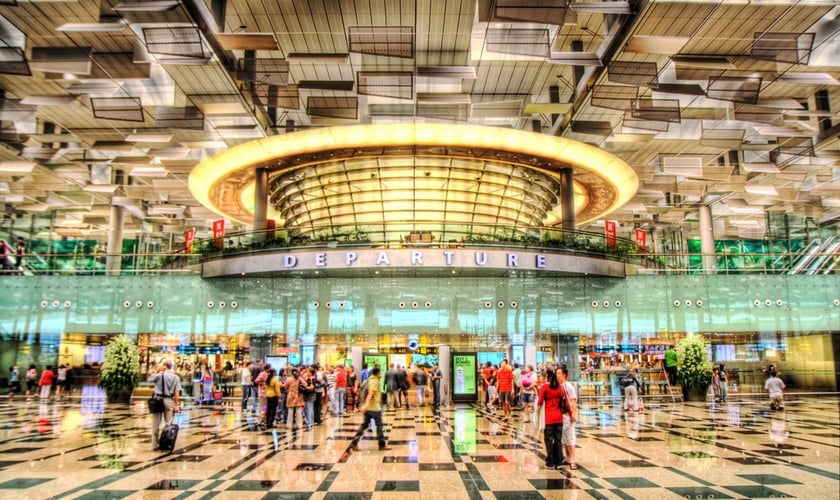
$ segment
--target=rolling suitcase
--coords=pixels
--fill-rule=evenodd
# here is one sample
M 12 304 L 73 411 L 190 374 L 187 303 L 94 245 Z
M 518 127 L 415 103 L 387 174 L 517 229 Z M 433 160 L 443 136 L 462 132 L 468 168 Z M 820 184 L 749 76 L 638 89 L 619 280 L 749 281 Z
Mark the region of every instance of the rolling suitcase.
M 159 447 L 161 451 L 173 452 L 179 431 L 179 425 L 173 422 L 174 423 L 167 424 L 162 431 L 159 440 Z

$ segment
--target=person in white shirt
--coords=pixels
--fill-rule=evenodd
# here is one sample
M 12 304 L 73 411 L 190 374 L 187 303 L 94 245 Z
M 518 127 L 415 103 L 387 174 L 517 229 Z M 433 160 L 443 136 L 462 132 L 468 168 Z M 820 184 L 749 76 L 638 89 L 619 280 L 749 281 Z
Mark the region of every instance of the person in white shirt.
M 247 412 L 248 402 L 252 398 L 253 384 L 251 369 L 252 362 L 248 361 L 243 364 L 243 365 L 240 371 L 240 379 L 242 391 L 242 412 Z
M 785 386 L 784 382 L 777 375 L 776 370 L 769 370 L 769 377 L 765 383 L 765 389 L 769 391 L 770 403 L 771 410 L 784 410 L 783 390 Z
M 569 464 L 569 468 L 573 470 L 578 469 L 575 459 L 576 437 L 576 428 L 575 424 L 578 415 L 577 408 L 577 396 L 575 387 L 568 379 L 569 375 L 567 366 L 563 363 L 559 368 L 562 385 L 566 392 L 569 409 L 568 413 L 563 413 L 563 425 L 561 437 L 561 442 L 563 446 L 565 461 Z

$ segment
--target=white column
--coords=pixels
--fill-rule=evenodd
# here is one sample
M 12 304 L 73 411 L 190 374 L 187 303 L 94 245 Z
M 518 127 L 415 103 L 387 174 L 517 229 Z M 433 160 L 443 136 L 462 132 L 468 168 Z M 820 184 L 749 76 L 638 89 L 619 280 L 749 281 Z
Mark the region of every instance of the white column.
M 107 274 L 119 274 L 121 266 L 122 241 L 124 222 L 124 207 L 111 205 L 110 210 L 110 224 L 106 248 L 106 270 Z
M 352 364 L 354 368 L 356 374 L 360 374 L 363 367 L 363 352 L 362 347 L 358 346 L 351 346 L 351 356 Z
M 711 207 L 705 205 L 700 207 L 699 212 L 700 237 L 701 243 L 701 251 L 703 255 L 703 268 L 706 274 L 716 274 L 716 268 L 717 260 L 715 254 L 715 245 Z
M 536 371 L 537 364 L 536 357 L 537 350 L 536 346 L 532 344 L 528 344 L 530 345 L 525 345 L 525 365 L 531 365 Z
M 448 345 L 438 344 L 438 363 L 442 373 L 441 388 L 442 392 L 441 403 L 443 405 L 448 405 L 451 401 L 451 376 L 451 347 Z

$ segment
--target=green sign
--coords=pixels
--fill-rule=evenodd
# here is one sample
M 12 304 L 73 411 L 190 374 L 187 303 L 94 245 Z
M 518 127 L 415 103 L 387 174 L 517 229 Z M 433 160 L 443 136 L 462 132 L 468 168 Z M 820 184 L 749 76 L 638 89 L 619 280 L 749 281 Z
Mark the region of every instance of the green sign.
M 384 381 L 384 373 L 386 372 L 388 367 L 387 362 L 387 355 L 383 354 L 363 354 L 363 364 L 366 364 L 369 369 L 373 368 L 375 364 L 379 364 L 381 370 L 381 374 Z
M 477 359 L 476 354 L 472 353 L 466 354 L 453 354 L 452 361 L 453 359 L 453 396 L 466 395 L 471 395 L 473 396 L 477 394 L 476 381 L 477 371 L 476 367 Z

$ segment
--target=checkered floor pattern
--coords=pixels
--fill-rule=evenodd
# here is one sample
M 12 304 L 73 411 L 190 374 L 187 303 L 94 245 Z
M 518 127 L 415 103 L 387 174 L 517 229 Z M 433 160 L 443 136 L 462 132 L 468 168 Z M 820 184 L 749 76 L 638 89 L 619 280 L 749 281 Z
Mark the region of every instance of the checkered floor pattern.
M 95 398 L 43 403 L 19 400 L 0 403 L 0 498 L 31 499 L 204 498 L 353 499 L 537 499 L 541 498 L 666 499 L 779 498 L 840 499 L 840 398 L 835 395 L 789 395 L 785 411 L 771 412 L 766 397 L 740 398 L 720 406 L 706 403 L 649 404 L 643 413 L 625 414 L 616 400 L 582 400 L 576 450 L 579 469 L 546 470 L 541 433 L 518 409 L 510 421 L 478 404 L 386 410 L 384 423 L 392 450 L 379 451 L 374 432 L 367 432 L 358 452 L 347 448 L 362 419 L 359 413 L 327 417 L 310 431 L 259 428 L 254 415 L 229 406 L 190 406 L 178 418 L 181 430 L 174 453 L 154 452 L 150 443 L 151 420 L 141 402 L 128 406 L 109 405 Z

